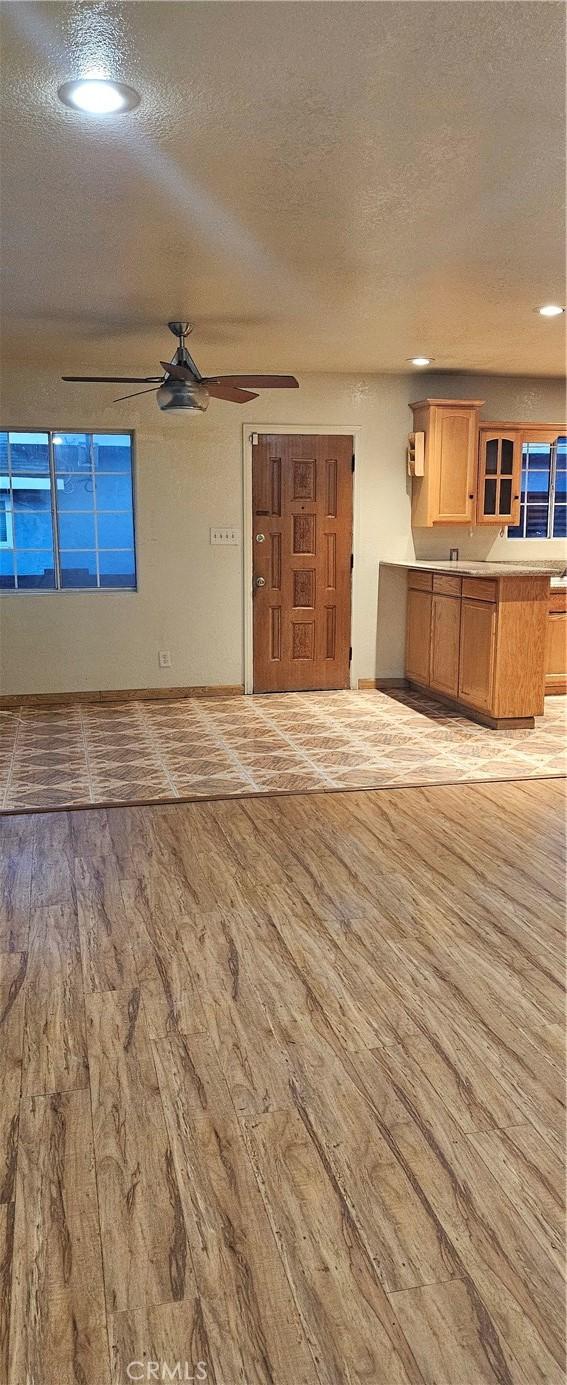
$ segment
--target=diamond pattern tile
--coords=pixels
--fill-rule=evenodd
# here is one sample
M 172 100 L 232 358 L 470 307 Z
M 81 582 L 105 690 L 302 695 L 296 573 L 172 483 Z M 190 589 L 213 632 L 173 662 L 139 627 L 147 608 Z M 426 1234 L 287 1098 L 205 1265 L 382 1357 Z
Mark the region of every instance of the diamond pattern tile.
M 28 811 L 81 804 L 112 804 L 257 794 L 544 777 L 565 774 L 565 697 L 547 698 L 545 713 L 533 730 L 502 733 L 483 728 L 421 694 L 402 689 L 388 694 L 377 691 L 263 695 L 244 698 L 126 703 L 0 713 L 0 811 Z

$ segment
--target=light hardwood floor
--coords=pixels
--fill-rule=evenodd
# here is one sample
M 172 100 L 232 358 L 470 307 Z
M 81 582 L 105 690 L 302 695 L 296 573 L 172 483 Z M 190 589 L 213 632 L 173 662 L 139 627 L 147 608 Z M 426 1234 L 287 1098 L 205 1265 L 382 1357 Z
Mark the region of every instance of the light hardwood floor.
M 564 1057 L 563 787 L 558 780 L 89 811 L 3 819 L 0 873 L 0 1380 L 11 1385 L 126 1385 L 129 1379 L 168 1379 L 175 1368 L 226 1385 L 564 1385 L 563 1236 Z

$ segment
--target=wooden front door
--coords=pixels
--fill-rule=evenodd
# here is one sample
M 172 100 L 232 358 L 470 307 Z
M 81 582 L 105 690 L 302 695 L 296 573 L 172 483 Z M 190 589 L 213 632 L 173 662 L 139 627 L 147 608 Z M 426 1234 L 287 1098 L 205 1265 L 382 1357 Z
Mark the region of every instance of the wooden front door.
M 254 692 L 341 688 L 349 687 L 350 657 L 353 438 L 349 436 L 259 434 L 253 449 L 253 594 Z

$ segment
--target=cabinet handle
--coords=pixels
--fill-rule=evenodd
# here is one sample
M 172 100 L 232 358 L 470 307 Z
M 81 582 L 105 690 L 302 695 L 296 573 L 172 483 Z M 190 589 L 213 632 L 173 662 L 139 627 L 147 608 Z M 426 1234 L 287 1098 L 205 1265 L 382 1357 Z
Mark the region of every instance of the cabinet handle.
M 474 492 L 473 494 L 469 494 L 469 499 L 474 500 L 475 497 Z

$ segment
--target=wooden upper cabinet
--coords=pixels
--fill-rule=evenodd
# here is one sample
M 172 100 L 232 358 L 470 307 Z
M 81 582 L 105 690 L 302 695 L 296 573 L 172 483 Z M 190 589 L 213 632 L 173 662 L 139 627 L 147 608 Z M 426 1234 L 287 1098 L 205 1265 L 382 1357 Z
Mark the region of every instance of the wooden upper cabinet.
M 522 435 L 520 430 L 509 428 L 502 429 L 481 425 L 479 435 L 477 523 L 481 525 L 518 525 L 520 517 L 520 505 L 522 450 Z
M 414 420 L 414 432 L 425 432 L 425 460 L 423 477 L 414 477 L 412 501 L 412 524 L 416 527 L 430 527 L 434 525 L 472 524 L 476 516 L 476 493 L 479 411 L 484 400 L 445 400 L 428 398 L 412 405 Z

